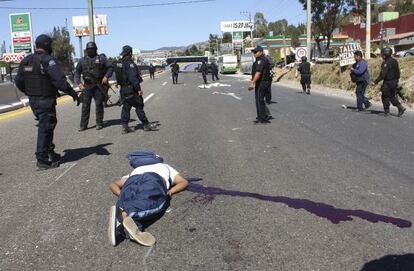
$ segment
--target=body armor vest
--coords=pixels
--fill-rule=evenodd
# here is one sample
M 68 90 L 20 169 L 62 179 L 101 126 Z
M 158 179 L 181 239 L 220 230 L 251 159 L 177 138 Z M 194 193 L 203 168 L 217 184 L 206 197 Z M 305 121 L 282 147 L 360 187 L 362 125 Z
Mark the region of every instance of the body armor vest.
M 41 62 L 41 55 L 33 54 L 31 58 L 28 58 L 29 62 L 25 63 L 23 67 L 23 71 L 25 87 L 26 94 L 29 96 L 36 96 L 53 97 L 57 95 L 57 89 L 52 83 L 50 79 L 47 75 Z
M 122 61 L 118 61 L 115 66 L 115 72 L 117 83 L 120 86 L 125 86 L 129 85 L 128 78 L 125 70 L 123 66 L 124 65 Z
M 101 64 L 100 57 L 99 55 L 93 58 L 88 57 L 84 57 L 81 64 L 82 66 L 82 71 L 84 83 L 88 85 L 92 84 L 96 84 L 103 78 L 104 74 L 104 66 L 102 62 Z

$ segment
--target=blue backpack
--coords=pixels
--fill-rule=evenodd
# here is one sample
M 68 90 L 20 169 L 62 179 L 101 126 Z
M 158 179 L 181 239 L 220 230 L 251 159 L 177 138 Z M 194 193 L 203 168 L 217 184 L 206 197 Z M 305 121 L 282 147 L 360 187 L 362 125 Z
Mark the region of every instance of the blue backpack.
M 159 163 L 163 163 L 164 161 L 162 157 L 149 150 L 140 150 L 133 152 L 129 153 L 127 157 L 131 166 L 131 167 L 136 168 L 142 166 L 155 164 Z

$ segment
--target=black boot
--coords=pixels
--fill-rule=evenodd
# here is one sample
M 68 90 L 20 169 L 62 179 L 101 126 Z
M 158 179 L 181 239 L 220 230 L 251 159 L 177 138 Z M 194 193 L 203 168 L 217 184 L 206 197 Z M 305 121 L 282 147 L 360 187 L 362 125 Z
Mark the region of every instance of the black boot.
M 128 127 L 123 127 L 122 130 L 122 134 L 127 134 L 133 132 L 133 130 L 132 130 Z
M 54 168 L 59 167 L 59 163 L 57 162 L 58 163 L 53 163 L 53 162 L 41 159 L 39 159 L 38 158 L 37 163 L 38 170 L 45 170 Z
M 401 117 L 404 113 L 406 110 L 402 105 L 399 105 L 398 108 L 398 117 Z
M 60 163 L 61 159 L 61 155 L 57 153 L 53 150 L 50 150 L 48 153 L 49 162 L 50 160 L 53 163 Z

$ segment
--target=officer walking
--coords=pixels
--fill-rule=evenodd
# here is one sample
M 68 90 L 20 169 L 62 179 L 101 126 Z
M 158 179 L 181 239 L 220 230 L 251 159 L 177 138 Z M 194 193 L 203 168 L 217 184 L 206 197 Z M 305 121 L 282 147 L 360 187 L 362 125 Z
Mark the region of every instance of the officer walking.
M 252 79 L 250 87 L 248 88 L 250 91 L 254 89 L 255 91 L 255 96 L 257 115 L 257 120 L 253 123 L 261 123 L 263 124 L 270 123 L 270 121 L 273 117 L 269 115 L 269 111 L 265 103 L 265 96 L 271 86 L 272 82 L 270 71 L 270 66 L 268 60 L 264 54 L 262 46 L 258 46 L 252 50 L 256 59 L 253 65 L 252 70 Z
M 155 80 L 155 70 L 156 72 L 155 66 L 153 66 L 152 62 L 149 67 L 150 79 L 151 79 Z
M 155 129 L 148 120 L 144 111 L 144 107 L 143 92 L 140 86 L 142 79 L 139 69 L 132 59 L 132 47 L 127 45 L 123 46 L 120 56 L 123 58 L 117 62 L 115 69 L 117 83 L 120 87 L 120 94 L 123 101 L 123 105 L 121 114 L 122 134 L 126 134 L 132 132 L 128 125 L 130 118 L 130 111 L 132 107 L 135 107 L 137 116 L 143 125 L 144 131 L 154 131 Z
M 307 58 L 306 56 L 302 56 L 301 61 L 302 61 L 299 65 L 298 70 L 299 74 L 300 72 L 301 78 L 300 82 L 302 86 L 303 92 L 309 95 L 310 95 L 311 83 L 311 66 L 309 62 L 308 63 Z
M 55 59 L 50 55 L 52 52 L 52 39 L 46 35 L 41 35 L 36 38 L 35 44 L 36 46 L 36 52 L 24 58 L 20 64 L 15 80 L 16 86 L 29 97 L 29 104 L 33 113 L 38 121 L 38 131 L 36 152 L 37 166 L 39 170 L 45 170 L 59 166 L 61 156 L 54 151 L 55 146 L 53 143 L 54 130 L 57 124 L 56 111 L 56 100 L 58 93 L 58 89 L 72 96 L 73 100 L 77 102 L 78 98 L 76 93 L 68 83 L 62 70 Z
M 205 85 L 208 84 L 207 79 L 208 70 L 207 65 L 205 61 L 203 61 L 201 65 L 200 70 L 202 74 L 203 80 Z
M 95 42 L 88 42 L 86 45 L 86 54 L 77 64 L 75 72 L 75 82 L 82 91 L 82 111 L 79 131 L 83 131 L 87 129 L 90 115 L 90 108 L 92 97 L 95 101 L 96 113 L 96 130 L 101 130 L 103 127 L 104 107 L 104 103 L 108 96 L 107 92 L 109 87 L 108 80 L 112 75 L 113 71 L 111 64 L 104 54 L 97 55 L 97 47 Z M 81 74 L 83 77 L 83 84 L 81 81 Z
M 392 105 L 398 108 L 398 116 L 401 117 L 404 113 L 406 109 L 401 105 L 397 97 L 398 88 L 398 84 L 400 76 L 400 71 L 398 61 L 391 56 L 392 52 L 391 48 L 388 47 L 381 49 L 381 55 L 383 59 L 383 62 L 381 66 L 381 71 L 379 76 L 374 82 L 374 84 L 378 84 L 380 81 L 384 81 L 381 88 L 382 96 L 381 95 L 385 116 L 388 116 L 390 111 L 390 101 Z
M 211 63 L 212 71 L 212 81 L 215 81 L 215 79 L 218 80 L 220 80 L 218 76 L 219 71 L 218 68 L 217 64 L 214 62 Z
M 171 66 L 171 68 L 173 84 L 178 84 L 178 77 L 179 71 L 180 69 L 178 63 L 177 65 L 177 61 L 175 61 Z

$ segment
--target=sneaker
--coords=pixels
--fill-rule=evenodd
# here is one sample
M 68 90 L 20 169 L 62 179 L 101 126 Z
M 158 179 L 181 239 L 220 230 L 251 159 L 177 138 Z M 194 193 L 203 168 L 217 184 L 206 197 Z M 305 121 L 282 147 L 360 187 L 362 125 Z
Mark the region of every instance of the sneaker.
M 53 163 L 60 163 L 61 159 L 61 155 L 57 153 L 53 150 L 52 150 L 48 152 L 48 156 L 49 160 Z
M 104 128 L 103 127 L 102 125 L 96 125 L 96 130 L 100 130 Z
M 117 209 L 115 205 L 114 205 L 110 207 L 109 221 L 108 228 L 108 235 L 109 241 L 112 246 L 116 246 L 117 244 L 116 236 L 117 218 Z
M 399 107 L 398 113 L 398 117 L 401 117 L 404 113 L 406 110 L 406 108 L 402 107 L 401 106 L 401 110 Z
M 123 127 L 122 130 L 122 134 L 127 134 L 133 132 L 129 127 Z
M 130 238 L 135 241 L 144 246 L 146 246 L 150 247 L 154 245 L 156 241 L 154 237 L 150 233 L 146 232 L 141 232 L 138 227 L 134 221 L 131 217 L 124 218 L 122 223 L 124 228 L 127 232 L 128 233 Z
M 81 127 L 77 130 L 80 132 L 87 130 L 87 127 Z
M 59 167 L 59 162 L 53 162 L 41 160 L 38 160 L 37 163 L 38 170 L 46 170 Z

